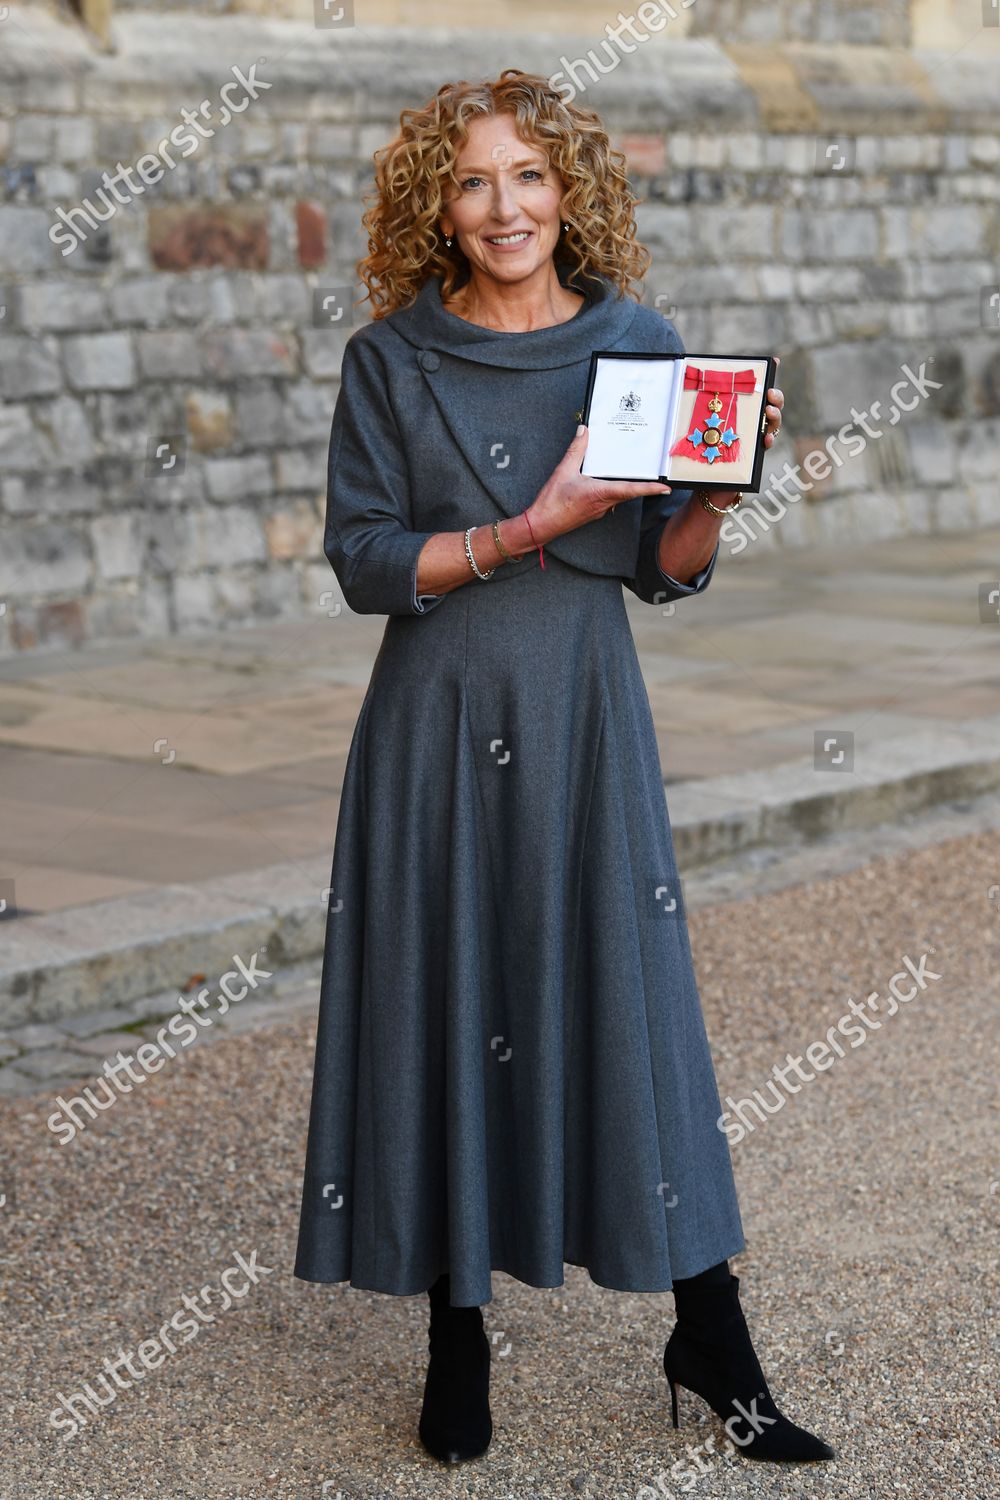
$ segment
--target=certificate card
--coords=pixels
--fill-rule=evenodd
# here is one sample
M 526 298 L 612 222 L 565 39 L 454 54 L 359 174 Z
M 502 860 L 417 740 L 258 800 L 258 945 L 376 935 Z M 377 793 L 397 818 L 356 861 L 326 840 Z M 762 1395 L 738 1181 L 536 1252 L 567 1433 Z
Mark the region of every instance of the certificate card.
M 711 357 L 694 355 L 603 352 L 592 353 L 583 419 L 589 427 L 588 447 L 580 472 L 593 477 L 634 481 L 651 480 L 710 490 L 758 491 L 763 460 L 766 393 L 774 384 L 776 366 L 772 356 Z

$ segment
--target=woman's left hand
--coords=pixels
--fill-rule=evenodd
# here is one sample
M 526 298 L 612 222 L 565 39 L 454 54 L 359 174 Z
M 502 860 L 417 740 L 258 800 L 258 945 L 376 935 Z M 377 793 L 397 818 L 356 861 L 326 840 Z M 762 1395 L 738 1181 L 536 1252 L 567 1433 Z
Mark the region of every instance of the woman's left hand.
M 768 425 L 763 439 L 765 448 L 773 446 L 781 426 L 781 412 L 784 402 L 784 395 L 780 388 L 775 387 L 766 390 L 767 402 L 765 409 Z M 775 365 L 780 364 L 780 358 L 775 355 Z

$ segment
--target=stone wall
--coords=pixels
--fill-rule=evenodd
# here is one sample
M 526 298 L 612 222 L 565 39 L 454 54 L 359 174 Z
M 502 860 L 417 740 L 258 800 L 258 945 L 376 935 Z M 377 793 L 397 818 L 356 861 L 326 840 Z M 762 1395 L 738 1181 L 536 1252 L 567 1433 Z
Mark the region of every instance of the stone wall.
M 1000 426 L 1000 179 L 996 113 L 1000 95 L 1000 32 L 983 26 L 959 56 L 883 48 L 674 36 L 669 29 L 588 71 L 594 37 L 343 30 L 241 16 L 118 14 L 112 54 L 97 53 L 78 30 L 37 7 L 0 20 L 0 652 L 336 609 L 340 593 L 322 552 L 325 454 L 343 344 L 350 332 L 357 260 L 365 250 L 359 219 L 373 150 L 393 135 L 401 108 L 430 96 L 444 78 L 492 75 L 508 64 L 572 76 L 627 153 L 641 205 L 640 234 L 655 256 L 643 298 L 672 317 L 691 351 L 777 351 L 787 402 L 785 432 L 764 474 L 808 459 L 810 480 L 749 534 L 757 547 L 975 527 L 1000 520 L 995 454 Z M 259 93 L 191 153 L 89 230 L 79 211 L 120 163 L 134 166 L 240 70 L 245 79 L 258 59 Z M 836 433 L 881 402 L 884 410 L 904 367 L 942 383 L 825 477 L 815 459 Z M 70 255 L 49 234 L 61 222 L 83 232 Z M 751 550 L 748 535 L 732 533 L 732 554 Z
M 672 0 L 660 0 L 664 13 L 673 12 L 670 23 L 672 34 L 706 36 L 727 44 L 744 41 L 874 44 L 890 47 L 940 48 L 947 50 L 962 47 L 992 9 L 992 0 L 851 0 Z M 604 0 L 337 0 L 350 11 L 353 24 L 363 26 L 484 28 L 498 32 L 602 35 L 606 24 L 613 24 L 619 11 Z M 325 0 L 21 0 L 25 3 L 69 16 L 95 4 L 110 5 L 116 14 L 190 11 L 205 15 L 253 15 L 310 21 Z M 621 13 L 635 13 L 642 4 L 639 0 Z
M 812 0 L 685 0 L 663 0 L 664 13 L 676 12 L 670 23 L 678 33 L 737 41 L 811 41 L 819 43 L 855 43 L 907 46 L 912 43 L 911 12 L 921 9 L 910 0 Z M 459 26 L 601 35 L 606 22 L 613 23 L 619 10 L 602 0 L 480 0 L 362 0 L 337 0 L 351 11 L 355 24 L 366 26 Z M 112 0 L 115 13 L 189 11 L 205 14 L 254 14 L 309 21 L 324 0 Z M 56 11 L 79 11 L 85 0 L 34 0 Z M 954 0 L 930 0 L 941 13 L 955 11 Z M 621 9 L 625 13 L 638 11 L 640 0 Z

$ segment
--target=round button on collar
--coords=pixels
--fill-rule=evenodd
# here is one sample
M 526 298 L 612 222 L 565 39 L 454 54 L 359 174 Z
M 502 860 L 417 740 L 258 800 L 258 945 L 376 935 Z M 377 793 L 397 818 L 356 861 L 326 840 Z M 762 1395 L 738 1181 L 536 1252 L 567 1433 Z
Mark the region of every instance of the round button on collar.
M 420 353 L 418 357 L 421 367 L 427 371 L 434 371 L 438 369 L 440 365 L 440 358 L 438 354 L 433 351 L 425 350 Z

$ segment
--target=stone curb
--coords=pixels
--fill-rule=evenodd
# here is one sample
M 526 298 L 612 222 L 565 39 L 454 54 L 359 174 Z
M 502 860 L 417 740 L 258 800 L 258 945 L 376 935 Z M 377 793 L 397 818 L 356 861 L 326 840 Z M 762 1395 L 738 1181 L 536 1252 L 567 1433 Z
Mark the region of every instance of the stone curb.
M 974 797 L 1000 787 L 1000 718 L 999 714 L 964 726 L 959 730 L 932 729 L 907 739 L 862 746 L 852 772 L 815 771 L 811 757 L 745 775 L 733 774 L 678 785 L 668 790 L 668 802 L 679 866 L 697 869 L 755 847 L 817 842 L 835 832 L 876 826 L 939 804 Z
M 156 992 L 207 987 L 213 993 L 236 959 L 261 954 L 260 966 L 275 970 L 323 955 L 330 856 L 275 865 L 203 883 L 177 884 L 5 924 L 0 977 L 0 1009 L 6 1029 L 121 1006 Z M 814 844 L 835 831 L 873 827 L 939 804 L 973 797 L 1000 788 L 1000 715 L 957 732 L 932 730 L 903 742 L 864 748 L 852 772 L 816 771 L 810 757 L 744 776 L 730 775 L 671 787 L 667 803 L 680 869 L 702 868 L 753 848 Z

